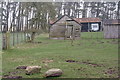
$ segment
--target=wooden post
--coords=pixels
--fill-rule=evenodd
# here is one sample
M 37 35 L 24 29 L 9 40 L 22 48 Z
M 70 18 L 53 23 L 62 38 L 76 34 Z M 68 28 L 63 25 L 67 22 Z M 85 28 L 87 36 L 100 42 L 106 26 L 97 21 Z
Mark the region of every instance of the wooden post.
M 26 32 L 24 32 L 24 40 L 26 43 Z
M 2 49 L 2 32 L 0 32 L 0 52 Z
M 31 42 L 33 42 L 35 37 L 35 33 L 37 32 L 32 32 L 31 37 Z
M 74 35 L 73 31 L 73 27 L 72 25 L 71 36 L 71 45 L 73 46 Z
M 88 24 L 88 32 L 90 32 L 89 29 L 90 29 L 89 26 L 89 21 Z
M 8 30 L 7 32 L 3 34 L 3 48 L 2 46 L 3 50 L 5 50 L 10 48 L 10 32 Z
M 13 47 L 15 44 L 15 28 L 13 26 L 13 34 L 12 32 L 13 36 Z
M 6 48 L 6 40 L 5 33 L 3 33 L 2 36 L 3 37 L 2 40 L 3 38 L 2 43 L 2 49 L 5 50 Z
M 67 24 L 67 20 L 65 23 L 66 28 L 65 31 L 64 40 L 66 40 L 66 34 L 68 29 Z
M 14 34 L 17 34 L 17 44 L 19 43 L 19 38 L 18 40 L 19 35 L 18 34 L 19 34 L 19 30 L 16 30 L 18 31 Z
M 23 32 L 21 30 L 20 35 L 21 33 L 21 38 L 20 42 L 24 41 L 23 40 Z
M 10 32 L 8 30 L 6 33 L 6 49 L 9 49 L 10 47 Z

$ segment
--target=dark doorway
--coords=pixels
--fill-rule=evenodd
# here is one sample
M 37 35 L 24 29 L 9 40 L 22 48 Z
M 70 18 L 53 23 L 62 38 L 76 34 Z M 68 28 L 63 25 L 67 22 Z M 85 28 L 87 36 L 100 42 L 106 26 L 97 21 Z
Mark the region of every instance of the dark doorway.
M 88 24 L 86 23 L 82 23 L 81 33 L 82 32 L 88 32 Z

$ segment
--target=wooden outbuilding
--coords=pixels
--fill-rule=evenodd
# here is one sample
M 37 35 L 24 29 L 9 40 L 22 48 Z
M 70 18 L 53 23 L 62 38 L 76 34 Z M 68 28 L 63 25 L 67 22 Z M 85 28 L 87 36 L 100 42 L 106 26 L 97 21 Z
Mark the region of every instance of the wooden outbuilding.
M 51 23 L 51 26 L 49 32 L 49 38 L 52 39 L 72 39 L 70 38 L 75 39 L 79 39 L 80 37 L 81 28 L 81 24 L 76 21 L 72 18 L 67 15 L 65 15 L 61 17 L 57 20 Z
M 82 32 L 95 32 L 103 30 L 102 29 L 101 23 L 101 19 L 97 17 L 93 18 L 74 18 L 74 20 L 75 20 L 80 23 L 81 23 L 82 26 L 81 31 Z
M 104 38 L 120 38 L 120 18 L 119 20 L 115 19 L 107 19 L 103 21 L 103 25 L 104 33 Z

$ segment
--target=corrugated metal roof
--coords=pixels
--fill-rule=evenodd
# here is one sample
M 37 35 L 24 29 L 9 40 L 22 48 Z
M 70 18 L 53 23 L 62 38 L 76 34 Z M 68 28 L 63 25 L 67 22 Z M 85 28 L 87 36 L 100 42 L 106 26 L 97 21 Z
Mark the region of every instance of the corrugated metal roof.
M 101 19 L 99 18 L 72 18 L 79 23 L 83 23 L 94 22 L 101 22 Z M 50 20 L 50 24 L 52 24 L 57 21 L 55 20 Z
M 103 21 L 105 25 L 106 24 L 120 24 L 120 19 L 107 19 Z
M 52 25 L 59 21 L 59 20 L 65 16 L 69 17 L 69 18 L 73 20 L 66 20 L 69 21 L 74 21 L 78 24 L 81 25 L 81 24 L 69 16 L 68 15 L 64 15 L 62 16 L 57 20 L 50 20 L 49 24 L 50 23 Z
M 75 18 L 73 19 L 80 23 L 84 23 L 95 22 L 101 22 L 101 19 L 99 18 Z

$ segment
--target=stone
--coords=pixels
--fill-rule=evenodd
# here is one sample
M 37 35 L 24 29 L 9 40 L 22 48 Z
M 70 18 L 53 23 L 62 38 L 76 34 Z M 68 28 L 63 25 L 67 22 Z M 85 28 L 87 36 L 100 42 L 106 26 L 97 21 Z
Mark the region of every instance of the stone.
M 56 69 L 52 68 L 54 69 L 49 69 L 49 70 L 45 72 L 45 77 L 57 77 L 62 75 L 63 73 L 64 72 L 60 69 Z
M 32 75 L 30 74 L 40 73 L 41 67 L 42 66 L 28 66 L 26 69 L 26 75 Z

